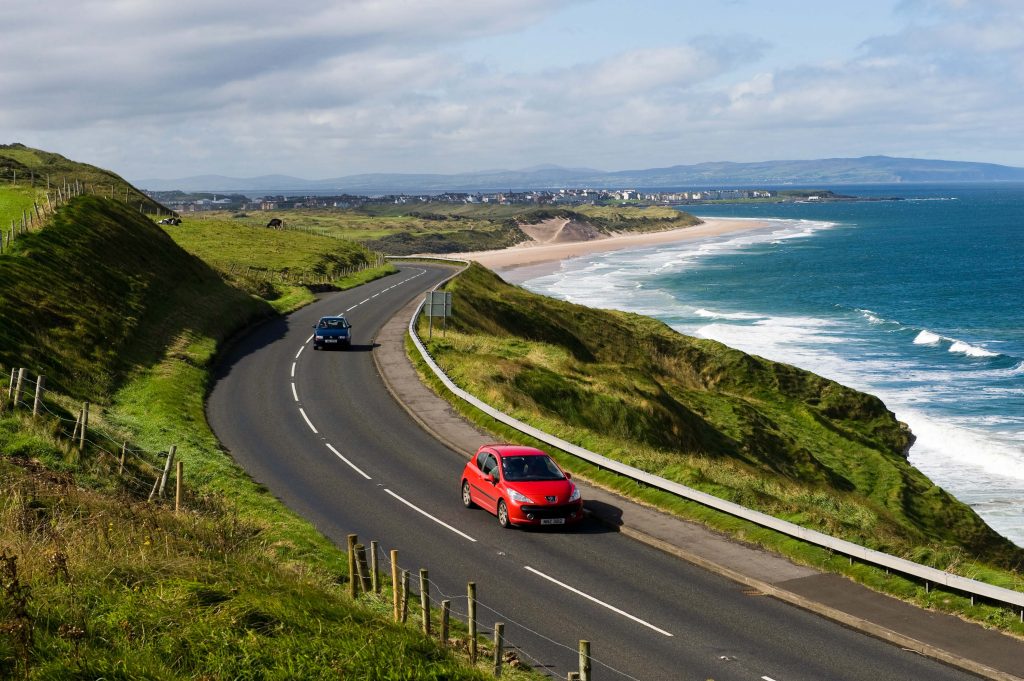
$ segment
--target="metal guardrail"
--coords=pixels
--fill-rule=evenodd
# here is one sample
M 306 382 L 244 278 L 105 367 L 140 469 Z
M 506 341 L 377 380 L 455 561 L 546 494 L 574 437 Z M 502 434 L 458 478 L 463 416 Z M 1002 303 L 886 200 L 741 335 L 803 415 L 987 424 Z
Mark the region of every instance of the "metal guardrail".
M 410 319 L 408 330 L 414 343 L 424 360 L 433 372 L 452 393 L 493 418 L 532 437 L 593 464 L 645 484 L 816 545 L 821 546 L 868 563 L 916 577 L 926 582 L 1019 608 L 1024 622 L 1024 592 L 1009 589 L 967 578 L 871 549 L 806 528 L 742 506 L 652 474 L 588 450 L 540 430 L 494 408 L 457 386 L 434 361 L 416 333 L 415 324 L 423 306 L 422 301 Z M 435 290 L 459 274 L 455 274 L 436 285 Z M 465 261 L 447 260 L 453 263 Z

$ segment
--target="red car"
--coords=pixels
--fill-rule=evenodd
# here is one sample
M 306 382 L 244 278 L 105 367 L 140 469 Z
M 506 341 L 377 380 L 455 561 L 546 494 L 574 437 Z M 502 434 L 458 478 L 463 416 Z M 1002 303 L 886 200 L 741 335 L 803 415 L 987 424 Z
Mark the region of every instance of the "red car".
M 570 478 L 545 452 L 531 447 L 492 444 L 482 446 L 465 466 L 462 478 L 462 502 L 468 509 L 478 505 L 496 515 L 502 527 L 521 525 L 543 526 L 573 524 L 583 519 L 582 502 L 579 491 Z

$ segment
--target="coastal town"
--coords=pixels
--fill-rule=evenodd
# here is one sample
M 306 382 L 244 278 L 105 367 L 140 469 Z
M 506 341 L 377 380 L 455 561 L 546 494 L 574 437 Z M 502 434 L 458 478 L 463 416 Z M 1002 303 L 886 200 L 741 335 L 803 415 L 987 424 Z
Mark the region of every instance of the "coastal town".
M 634 189 L 602 189 L 575 188 L 571 189 L 494 192 L 448 192 L 436 194 L 396 194 L 369 196 L 347 194 L 325 195 L 283 193 L 253 196 L 235 192 L 146 191 L 147 195 L 176 212 L 193 212 L 219 210 L 239 210 L 243 211 L 305 209 L 358 208 L 368 205 L 392 204 L 413 206 L 428 203 L 559 206 L 600 205 L 658 205 L 665 206 L 733 202 L 819 202 L 858 199 L 825 190 L 794 190 L 717 188 L 664 192 L 647 191 Z

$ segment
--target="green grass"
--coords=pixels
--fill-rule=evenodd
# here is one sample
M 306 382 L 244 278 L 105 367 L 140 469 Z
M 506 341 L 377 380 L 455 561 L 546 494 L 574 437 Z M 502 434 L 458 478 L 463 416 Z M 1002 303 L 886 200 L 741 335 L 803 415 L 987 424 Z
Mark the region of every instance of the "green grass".
M 37 193 L 33 188 L 21 185 L 15 186 L 8 184 L 0 184 L 0 230 L 5 236 L 5 242 L 13 220 L 19 226 L 24 212 L 31 211 L 37 199 Z
M 461 204 L 438 202 L 415 202 L 404 204 L 371 204 L 358 209 L 301 209 L 244 214 L 216 213 L 196 214 L 195 220 L 208 223 L 244 225 L 255 228 L 264 226 L 273 218 L 282 219 L 288 229 L 360 242 L 370 249 L 393 255 L 408 255 L 418 253 L 448 253 L 498 249 L 512 246 L 529 238 L 518 228 L 524 224 L 533 224 L 552 218 L 566 218 L 589 223 L 602 233 L 675 229 L 700 223 L 698 219 L 674 209 L 662 207 L 615 207 L 581 206 L 570 209 L 527 205 Z
M 991 530 L 973 511 L 930 482 L 904 459 L 909 435 L 878 400 L 796 368 L 749 356 L 713 342 L 683 337 L 658 322 L 640 316 L 585 308 L 535 295 L 505 284 L 488 271 L 474 265 L 449 285 L 457 302 L 447 336 L 428 343 L 432 355 L 459 385 L 499 409 L 566 440 L 647 471 L 804 526 L 935 567 L 1020 590 L 1023 551 Z M 566 465 L 587 479 L 778 550 L 806 562 L 828 568 L 834 562 L 827 552 L 620 478 L 565 456 Z M 873 586 L 907 596 L 918 588 L 865 566 L 846 566 L 840 572 L 872 573 L 864 579 Z M 503 438 L 522 442 L 524 437 L 455 402 L 456 406 Z M 1008 610 L 973 610 L 975 618 L 998 620 L 1007 630 L 1024 631 Z M 956 611 L 971 615 L 968 601 L 947 595 Z M 918 597 L 926 604 L 939 599 Z
M 356 242 L 294 229 L 278 230 L 265 228 L 263 220 L 234 219 L 221 214 L 201 216 L 186 215 L 180 225 L 169 225 L 164 228 L 179 246 L 216 269 L 233 285 L 269 301 L 278 312 L 294 309 L 296 304 L 313 300 L 303 283 L 328 284 L 335 288 L 347 288 L 396 271 L 394 267 L 380 262 L 380 257 Z
M 56 188 L 65 184 L 72 185 L 77 181 L 85 185 L 88 193 L 116 199 L 138 211 L 141 204 L 145 212 L 154 213 L 162 208 L 158 204 L 113 172 L 90 165 L 73 161 L 55 153 L 30 148 L 20 144 L 0 145 L 0 185 L 9 185 L 16 177 L 19 186 L 32 183 L 36 190 L 56 192 Z
M 252 480 L 225 455 L 205 422 L 204 399 L 219 346 L 232 332 L 274 310 L 267 302 L 233 286 L 215 268 L 181 249 L 151 220 L 109 198 L 80 197 L 63 208 L 47 228 L 19 239 L 15 254 L 0 256 L 0 372 L 21 365 L 48 377 L 47 414 L 37 422 L 10 410 L 0 413 L 0 552 L 17 558 L 17 585 L 8 572 L 0 598 L 0 677 L 57 678 L 484 678 L 458 658 L 406 627 L 394 627 L 386 618 L 387 596 L 354 604 L 346 597 L 346 555 Z M 185 513 L 176 516 L 165 501 L 144 503 L 165 451 L 173 443 L 185 468 Z M 80 401 L 90 400 L 90 445 L 81 453 L 68 440 Z M 308 298 L 294 290 L 274 301 L 282 309 L 303 304 Z M 122 441 L 130 450 L 125 475 L 117 476 L 116 454 Z M 367 269 L 335 282 L 340 288 L 384 272 Z M 228 239 L 223 249 L 242 248 Z

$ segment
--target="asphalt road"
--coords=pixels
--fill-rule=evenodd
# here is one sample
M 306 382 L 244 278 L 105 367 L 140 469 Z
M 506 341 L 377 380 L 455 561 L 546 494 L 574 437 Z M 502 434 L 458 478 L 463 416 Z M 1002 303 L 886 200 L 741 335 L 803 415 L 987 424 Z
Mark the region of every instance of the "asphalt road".
M 454 616 L 464 614 L 466 581 L 477 582 L 480 624 L 488 631 L 498 621 L 506 623 L 506 639 L 524 661 L 561 679 L 577 666 L 577 640 L 591 640 L 595 679 L 713 679 L 717 681 L 962 680 L 976 678 L 746 589 L 589 521 L 575 531 L 502 530 L 488 512 L 463 509 L 459 497 L 460 472 L 470 453 L 456 453 L 432 439 L 401 409 L 384 387 L 371 358 L 376 331 L 406 303 L 449 274 L 449 270 L 408 265 L 394 275 L 350 291 L 330 294 L 288 317 L 262 324 L 233 345 L 222 361 L 207 407 L 208 420 L 222 443 L 249 474 L 342 547 L 348 533 L 357 533 L 362 543 L 379 540 L 384 572 L 389 549 L 398 549 L 400 566 L 410 571 L 415 591 L 419 568 L 429 568 L 434 602 L 450 597 Z M 313 351 L 309 336 L 319 316 L 344 313 L 354 325 L 353 348 L 347 351 Z

